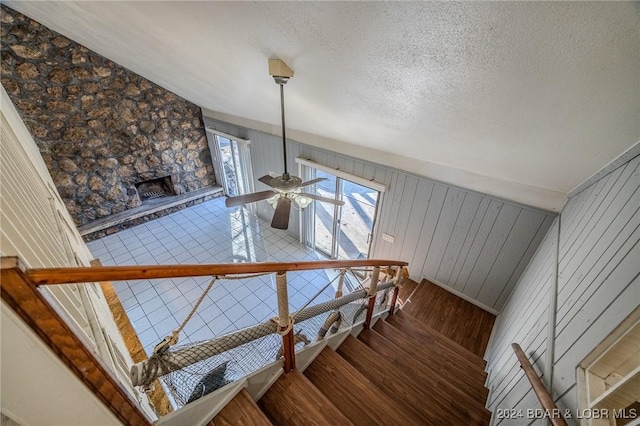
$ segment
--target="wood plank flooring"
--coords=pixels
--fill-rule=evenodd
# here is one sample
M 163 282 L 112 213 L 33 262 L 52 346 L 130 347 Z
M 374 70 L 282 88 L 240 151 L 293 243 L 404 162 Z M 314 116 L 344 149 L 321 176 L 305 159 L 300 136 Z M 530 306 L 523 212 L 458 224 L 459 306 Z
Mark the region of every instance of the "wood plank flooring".
M 272 424 L 264 413 L 260 409 L 257 404 L 253 401 L 247 391 L 244 389 L 239 393 L 225 406 L 207 426 L 230 426 L 234 425 L 239 426 L 268 426 Z
M 434 356 L 424 356 L 413 347 L 406 349 L 400 346 L 403 342 L 390 340 L 376 331 L 367 330 L 360 334 L 359 339 L 370 348 L 392 362 L 395 367 L 411 373 L 422 382 L 424 388 L 423 393 L 435 402 L 451 408 L 451 412 L 456 415 L 462 415 L 465 421 L 471 421 L 475 424 L 483 424 L 484 412 L 484 405 L 480 403 L 476 397 L 478 393 L 476 389 L 482 388 L 484 384 L 469 384 L 466 379 L 472 376 L 460 372 L 454 364 L 449 369 L 433 365 Z
M 398 295 L 398 304 L 402 306 L 406 306 L 410 301 L 410 297 L 413 292 L 418 285 L 418 283 L 409 279 L 405 281 L 405 282 L 399 290 Z
M 482 357 L 486 349 L 495 319 L 494 315 L 460 298 L 440 287 L 424 279 L 418 286 L 410 302 L 404 307 L 403 311 L 438 332 L 464 347 L 471 352 Z
M 271 387 L 258 402 L 259 406 L 267 415 L 274 425 L 299 425 L 303 426 L 310 425 L 324 426 L 329 424 L 334 425 L 353 425 L 306 377 L 297 370 L 280 377 Z
M 438 405 L 445 409 L 447 414 L 440 414 L 440 420 L 446 420 L 450 424 L 482 425 L 488 423 L 488 417 L 483 405 L 473 400 L 474 387 L 458 382 L 454 384 L 449 380 L 457 374 L 449 370 L 442 370 L 429 364 L 430 359 L 416 358 L 413 353 L 402 348 L 384 337 L 375 331 L 367 330 L 360 334 L 359 339 L 370 348 L 387 359 L 398 369 L 410 374 L 420 382 L 423 390 L 419 393 L 426 401 L 422 404 L 427 404 L 427 397 L 430 405 Z
M 430 383 L 425 384 L 414 374 L 413 370 L 407 371 L 402 369 L 367 346 L 362 340 L 349 336 L 338 349 L 338 353 L 376 386 L 380 389 L 384 389 L 388 397 L 396 404 L 397 410 L 412 418 L 411 424 L 435 425 L 443 419 L 451 419 L 449 409 L 439 401 L 425 398 L 424 394 L 432 389 Z
M 439 352 L 445 350 L 449 350 L 449 356 L 453 356 L 461 366 L 467 366 L 467 368 L 478 368 L 484 370 L 486 363 L 484 359 L 468 350 L 462 346 L 420 322 L 406 313 L 400 311 L 395 315 L 388 317 L 386 321 L 409 336 L 416 343 L 420 344 L 423 348 Z
M 420 284 L 411 281 L 400 290 L 399 299 L 405 302 L 404 309 L 383 320 L 378 320 L 372 328 L 361 332 L 357 338 L 349 336 L 336 351 L 326 346 L 302 374 L 296 371 L 281 376 L 257 404 L 274 425 L 321 425 L 325 424 L 382 425 L 390 424 L 447 426 L 452 425 L 489 425 L 491 414 L 485 407 L 488 391 L 484 386 L 486 378 L 485 363 L 482 357 L 494 320 L 493 315 L 426 281 Z
M 388 395 L 372 383 L 360 372 L 332 349 L 327 346 L 303 373 L 350 421 L 357 425 L 366 426 L 376 424 L 412 424 L 412 419 L 406 416 L 394 406 Z

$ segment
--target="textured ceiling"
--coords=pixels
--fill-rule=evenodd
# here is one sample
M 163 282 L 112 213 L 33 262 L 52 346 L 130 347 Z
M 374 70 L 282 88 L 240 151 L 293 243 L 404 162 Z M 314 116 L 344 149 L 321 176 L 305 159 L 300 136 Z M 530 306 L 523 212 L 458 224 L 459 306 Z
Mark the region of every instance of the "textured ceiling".
M 8 1 L 4 3 L 210 111 L 211 115 L 270 131 L 279 121 L 278 88 L 267 73 L 267 57 L 280 57 L 297 73 L 287 87 L 287 126 L 292 138 L 470 188 L 552 210 L 559 209 L 567 193 L 640 139 L 640 8 L 637 2 L 446 2 L 24 2 Z

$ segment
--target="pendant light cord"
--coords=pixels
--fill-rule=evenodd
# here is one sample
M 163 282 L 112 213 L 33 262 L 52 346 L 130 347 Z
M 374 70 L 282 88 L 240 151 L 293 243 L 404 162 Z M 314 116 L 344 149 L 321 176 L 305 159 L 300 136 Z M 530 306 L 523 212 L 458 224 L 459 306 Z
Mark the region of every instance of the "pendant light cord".
M 284 163 L 284 170 L 283 179 L 288 181 L 289 175 L 287 171 L 286 138 L 285 121 L 284 98 L 284 84 L 281 83 L 279 84 L 280 88 L 281 106 L 282 128 L 282 136 Z

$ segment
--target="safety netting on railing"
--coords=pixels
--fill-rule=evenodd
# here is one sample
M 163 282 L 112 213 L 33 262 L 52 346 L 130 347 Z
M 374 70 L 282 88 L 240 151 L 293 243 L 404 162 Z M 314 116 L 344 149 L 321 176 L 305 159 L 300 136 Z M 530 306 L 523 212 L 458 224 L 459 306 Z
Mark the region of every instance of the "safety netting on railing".
M 160 378 L 177 407 L 181 407 L 230 383 L 246 376 L 282 357 L 283 351 L 282 328 L 276 318 L 209 340 L 180 345 L 176 344 L 180 328 L 157 345 L 149 359 L 132 367 L 131 372 L 132 383 L 136 386 L 148 387 L 156 378 Z M 290 315 L 297 351 L 305 346 L 348 328 L 365 318 L 369 298 L 366 280 L 363 284 L 355 274 L 345 271 L 338 287 L 337 298 L 316 303 L 316 297 L 340 277 L 334 278 L 300 309 Z M 387 309 L 390 292 L 395 283 L 390 280 L 378 285 L 374 313 Z M 346 288 L 356 291 L 343 295 L 343 282 L 349 283 Z M 191 313 L 198 309 L 196 303 Z
M 248 375 L 266 365 L 276 360 L 276 356 L 282 345 L 282 337 L 276 333 L 274 328 L 270 334 L 256 338 L 256 331 L 254 327 L 225 335 L 225 341 L 204 341 L 185 345 L 177 346 L 173 350 L 180 354 L 177 366 L 181 367 L 159 377 L 178 407 L 188 404 L 232 382 Z M 161 357 L 158 362 L 169 364 L 173 360 Z

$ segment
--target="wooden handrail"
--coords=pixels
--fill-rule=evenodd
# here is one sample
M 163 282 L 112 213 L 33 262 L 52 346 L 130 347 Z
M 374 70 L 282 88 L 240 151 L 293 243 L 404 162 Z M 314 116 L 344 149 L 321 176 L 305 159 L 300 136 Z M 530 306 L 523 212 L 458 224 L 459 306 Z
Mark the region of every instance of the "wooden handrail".
M 567 426 L 567 424 L 554 401 L 530 363 L 526 355 L 518 343 L 512 343 L 513 348 L 519 361 L 521 366 L 530 382 L 533 389 L 542 407 L 545 411 L 546 417 L 553 426 Z
M 182 277 L 281 272 L 332 268 L 339 269 L 354 267 L 375 267 L 374 279 L 381 266 L 407 266 L 408 262 L 376 259 L 329 261 L 283 262 L 194 265 L 171 265 L 53 268 L 26 269 L 17 257 L 1 257 L 0 269 L 2 285 L 0 289 L 2 298 L 60 359 L 109 409 L 124 424 L 150 426 L 152 421 L 140 408 L 118 380 L 86 342 L 68 326 L 37 288 L 41 285 Z M 293 333 L 289 332 L 283 339 L 285 361 L 290 358 L 290 369 L 295 368 L 295 353 Z
M 245 263 L 195 265 L 151 265 L 119 266 L 27 269 L 24 273 L 33 284 L 40 285 L 98 282 L 103 281 L 138 280 L 202 276 L 282 272 L 320 269 L 375 266 L 408 266 L 407 262 L 395 260 L 364 259 L 362 260 L 343 260 L 321 261 Z
M 12 268 L 10 258 L 2 258 L 2 267 L 0 271 L 1 284 L 0 289 L 2 301 L 8 305 L 58 358 L 111 412 L 122 424 L 134 426 L 152 426 L 153 420 L 143 412 L 138 403 L 121 384 L 119 380 L 97 355 L 89 342 L 80 333 L 76 333 L 59 315 L 33 283 L 23 274 L 15 257 Z

